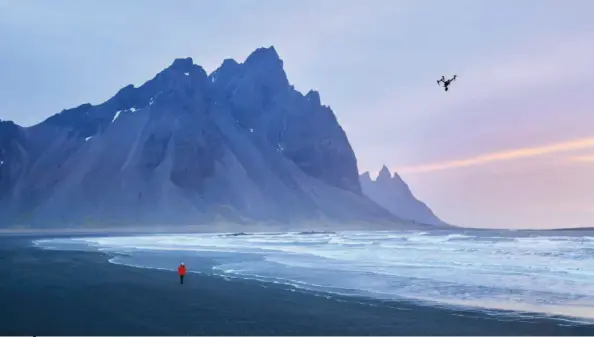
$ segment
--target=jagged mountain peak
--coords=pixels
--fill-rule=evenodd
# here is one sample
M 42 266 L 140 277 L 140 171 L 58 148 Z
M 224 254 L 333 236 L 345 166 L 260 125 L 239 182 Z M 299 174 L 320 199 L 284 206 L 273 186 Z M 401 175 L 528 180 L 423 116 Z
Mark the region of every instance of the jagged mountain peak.
M 394 172 L 392 177 L 392 181 L 400 185 L 406 186 L 408 189 L 408 185 L 397 172 Z
M 144 105 L 160 91 L 164 91 L 173 84 L 178 83 L 172 76 L 176 78 L 186 76 L 199 79 L 185 86 L 196 87 L 204 79 L 210 76 L 212 83 L 221 76 L 233 77 L 238 75 L 240 64 L 233 59 L 225 59 L 220 67 L 209 76 L 201 66 L 194 63 L 191 57 L 185 58 L 177 58 L 167 67 L 153 78 L 139 87 L 129 84 L 122 88 L 108 101 L 102 104 L 113 104 L 117 110 L 121 110 L 133 108 L 138 105 Z M 263 83 L 267 83 L 271 87 L 288 87 L 288 81 L 283 68 L 283 63 L 274 46 L 257 48 L 247 58 L 241 71 L 244 75 L 247 69 L 252 73 L 252 77 Z M 73 108 L 64 110 L 46 119 L 51 123 L 74 124 L 82 119 L 89 119 L 85 116 L 95 107 L 89 103 L 85 103 Z M 312 96 L 314 102 L 316 96 Z M 319 93 L 317 97 L 319 102 Z
M 244 75 L 252 78 L 257 79 L 257 83 L 261 86 L 266 86 L 273 90 L 277 88 L 287 88 L 289 84 L 284 68 L 284 64 L 282 60 L 279 56 L 274 47 L 266 48 L 258 48 L 248 56 L 243 64 L 244 66 Z
M 356 165 L 350 164 L 357 161 L 342 129 L 338 124 L 333 112 L 328 107 L 322 106 L 319 93 L 313 89 L 304 95 L 297 91 L 290 84 L 284 71 L 282 61 L 273 47 L 257 49 L 246 58 L 245 62 L 239 63 L 231 59 L 225 60 L 221 66 L 210 74 L 209 78 L 223 98 L 230 106 L 232 115 L 238 126 L 260 137 L 264 137 L 274 148 L 281 149 L 282 154 L 294 161 L 304 170 L 313 176 L 322 177 L 336 186 L 361 194 Z M 318 164 L 312 164 L 312 158 L 303 157 L 304 148 L 315 153 Z M 321 138 L 319 132 L 324 129 L 331 133 Z M 342 154 L 335 150 L 343 147 L 348 150 Z M 333 172 L 342 171 L 341 176 L 336 176 Z M 258 132 L 266 129 L 266 133 Z M 344 165 L 336 164 L 343 161 Z M 329 128 L 331 124 L 336 127 Z M 329 140 L 334 138 L 335 142 Z
M 396 172 L 392 175 L 385 164 L 380 171 L 376 181 L 372 180 L 367 172 L 360 175 L 360 181 L 363 193 L 371 199 L 397 216 L 421 223 L 442 227 L 449 225 L 439 219 L 427 205 L 415 197 L 409 187 L 404 181 Z
M 283 62 L 273 46 L 267 48 L 263 47 L 257 49 L 248 56 L 242 64 L 233 59 L 225 59 L 221 65 L 209 75 L 211 82 L 221 86 L 227 86 L 234 90 L 238 81 L 243 82 L 253 82 L 253 85 L 265 90 L 270 91 L 286 90 L 290 85 L 283 67 Z
M 360 176 L 360 180 L 366 182 L 371 182 L 372 180 L 369 171 L 364 171 Z
M 377 178 L 376 181 L 381 182 L 386 181 L 390 181 L 392 177 L 392 175 L 390 171 L 386 165 L 383 165 L 381 170 L 380 170 Z
M 156 78 L 163 74 L 167 74 L 174 73 L 179 76 L 190 76 L 197 75 L 202 78 L 207 77 L 207 73 L 200 65 L 194 64 L 193 60 L 190 56 L 185 58 L 178 58 L 173 60 L 172 64 L 156 76 Z
M 228 58 L 223 60 L 222 66 L 235 66 L 240 64 L 236 61 L 237 60 L 230 58 Z
M 186 104 L 186 110 L 189 108 L 185 101 L 198 97 L 208 96 L 210 89 L 207 83 L 207 74 L 201 66 L 194 64 L 191 57 L 175 59 L 170 65 L 158 73 L 151 79 L 137 87 L 131 84 L 124 86 L 110 99 L 98 105 L 93 105 L 86 103 L 74 108 L 64 110 L 50 117 L 43 122 L 59 126 L 65 126 L 73 129 L 70 135 L 79 138 L 87 138 L 105 131 L 114 118 L 123 112 L 133 112 L 149 107 L 158 102 L 169 106 Z M 169 109 L 167 113 L 171 113 L 175 110 Z
M 186 57 L 188 58 L 176 58 L 173 62 L 168 68 L 184 72 L 192 70 L 192 69 L 194 65 L 193 59 L 190 57 Z
M 325 218 L 349 222 L 355 220 L 368 224 L 397 220 L 389 212 L 362 196 L 355 155 L 345 134 L 330 109 L 321 105 L 319 92 L 311 90 L 304 97 L 289 84 L 280 58 L 274 47 L 256 49 L 242 64 L 228 58 L 210 76 L 190 58 L 175 59 L 169 66 L 139 87 L 129 85 L 122 88 L 110 99 L 98 105 L 85 104 L 66 110 L 27 130 L 5 159 L 10 165 L 4 164 L 3 178 L 16 183 L 0 188 L 0 222 L 20 219 L 18 223 L 56 224 L 65 221 L 79 223 L 83 219 L 92 218 L 102 223 L 166 223 L 189 224 L 221 217 L 237 222 L 241 219 L 288 221 Z
M 262 47 L 258 48 L 249 55 L 246 59 L 245 64 L 255 64 L 266 63 L 280 65 L 282 66 L 282 60 L 273 45 L 269 47 Z
M 305 96 L 305 99 L 311 103 L 311 104 L 319 106 L 321 105 L 321 100 L 319 92 L 314 90 L 310 90 Z

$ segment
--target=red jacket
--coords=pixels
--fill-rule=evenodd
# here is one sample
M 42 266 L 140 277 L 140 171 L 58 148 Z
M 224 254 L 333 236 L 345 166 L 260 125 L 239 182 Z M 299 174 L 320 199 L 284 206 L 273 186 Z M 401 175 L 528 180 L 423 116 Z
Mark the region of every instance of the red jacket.
M 182 276 L 186 274 L 186 269 L 185 265 L 180 265 L 178 268 L 178 273 L 181 277 Z

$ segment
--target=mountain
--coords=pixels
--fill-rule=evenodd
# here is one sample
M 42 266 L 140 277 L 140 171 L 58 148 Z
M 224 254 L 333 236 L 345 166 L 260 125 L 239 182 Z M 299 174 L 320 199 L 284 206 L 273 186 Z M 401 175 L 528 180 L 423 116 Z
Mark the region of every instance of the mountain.
M 416 198 L 412 193 L 409 187 L 401 178 L 397 173 L 391 174 L 388 168 L 384 165 L 380 171 L 376 180 L 372 180 L 368 171 L 360 175 L 360 180 L 363 193 L 371 199 L 392 213 L 402 218 L 425 224 L 436 226 L 450 226 L 438 218 L 426 204 Z
M 291 86 L 283 69 L 283 64 L 275 48 L 258 48 L 242 64 L 228 58 L 210 76 L 190 58 L 179 59 L 138 88 L 130 85 L 121 89 L 110 99 L 99 105 L 84 104 L 61 112 L 32 127 L 21 127 L 8 121 L 0 122 L 0 225 L 54 228 L 62 226 L 191 225 L 223 222 L 232 223 L 341 223 L 406 224 L 362 194 L 355 155 L 332 110 L 321 103 L 319 94 L 313 90 L 304 95 Z

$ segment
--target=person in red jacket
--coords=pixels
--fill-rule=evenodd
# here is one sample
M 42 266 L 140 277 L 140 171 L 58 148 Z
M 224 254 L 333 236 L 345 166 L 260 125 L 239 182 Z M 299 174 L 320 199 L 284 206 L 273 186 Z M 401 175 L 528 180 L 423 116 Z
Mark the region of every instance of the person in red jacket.
M 178 273 L 180 277 L 180 284 L 183 284 L 183 280 L 186 273 L 186 267 L 184 263 L 182 261 L 178 268 Z

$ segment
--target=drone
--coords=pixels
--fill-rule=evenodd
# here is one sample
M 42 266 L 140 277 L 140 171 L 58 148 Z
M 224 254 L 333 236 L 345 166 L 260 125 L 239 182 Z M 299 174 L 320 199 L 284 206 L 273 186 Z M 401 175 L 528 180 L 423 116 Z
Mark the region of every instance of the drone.
M 451 79 L 445 79 L 444 75 L 443 77 L 442 75 L 441 79 L 437 80 L 437 83 L 439 86 L 440 82 L 443 83 L 443 86 L 446 92 L 447 91 L 448 91 L 450 83 L 456 80 L 457 76 L 455 73 Z

